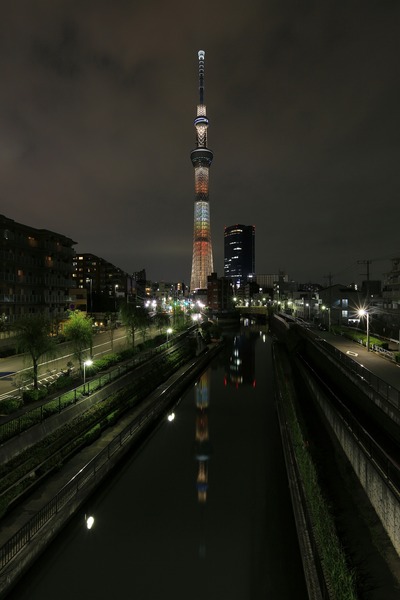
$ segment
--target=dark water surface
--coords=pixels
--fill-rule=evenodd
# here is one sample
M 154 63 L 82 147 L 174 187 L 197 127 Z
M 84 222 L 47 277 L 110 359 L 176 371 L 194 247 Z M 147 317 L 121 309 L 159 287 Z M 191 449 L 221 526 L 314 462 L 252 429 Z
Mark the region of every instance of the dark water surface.
M 75 599 L 198 600 L 202 599 L 219 600 L 305 600 L 307 596 L 295 528 L 274 402 L 271 355 L 271 340 L 261 328 L 247 328 L 227 337 L 226 346 L 173 410 L 176 419 L 163 423 L 141 450 L 131 457 L 68 525 L 9 596 L 19 600 Z M 91 531 L 85 527 L 85 513 L 94 515 L 95 522 Z

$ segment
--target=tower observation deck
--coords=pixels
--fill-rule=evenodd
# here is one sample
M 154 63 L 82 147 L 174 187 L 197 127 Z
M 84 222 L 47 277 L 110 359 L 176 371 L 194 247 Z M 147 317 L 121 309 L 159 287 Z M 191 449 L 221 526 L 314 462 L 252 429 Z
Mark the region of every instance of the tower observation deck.
M 191 159 L 195 173 L 195 193 L 194 216 L 193 251 L 190 292 L 207 288 L 207 278 L 213 271 L 213 261 L 210 222 L 209 197 L 209 171 L 213 158 L 213 153 L 207 146 L 207 131 L 209 122 L 206 113 L 206 107 L 204 103 L 204 64 L 205 52 L 201 50 L 198 52 L 199 68 L 199 103 L 197 107 L 197 113 L 194 123 L 196 131 L 196 148 L 191 151 Z

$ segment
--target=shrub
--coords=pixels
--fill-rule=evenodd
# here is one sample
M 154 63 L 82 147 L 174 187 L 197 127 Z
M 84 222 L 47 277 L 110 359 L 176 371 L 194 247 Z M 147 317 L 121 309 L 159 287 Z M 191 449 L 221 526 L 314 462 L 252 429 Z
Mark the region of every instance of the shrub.
M 126 360 L 134 356 L 134 353 L 132 349 L 130 348 L 120 351 L 117 355 L 118 356 L 118 360 L 122 360 L 120 361 Z
M 41 389 L 36 389 L 24 390 L 22 395 L 23 403 L 26 404 L 40 400 L 44 399 L 47 395 L 48 393 L 48 389 L 46 388 L 39 388 Z
M 5 398 L 1 403 L 1 407 L 2 413 L 7 415 L 12 413 L 18 410 L 22 407 L 23 403 L 23 401 L 19 398 Z
M 100 437 L 101 433 L 101 428 L 100 424 L 97 424 L 87 432 L 84 436 L 84 442 L 88 445 L 89 445 L 94 441 Z
M 73 384 L 73 379 L 71 376 L 67 375 L 62 375 L 56 380 L 54 384 L 54 388 L 58 390 L 66 387 Z

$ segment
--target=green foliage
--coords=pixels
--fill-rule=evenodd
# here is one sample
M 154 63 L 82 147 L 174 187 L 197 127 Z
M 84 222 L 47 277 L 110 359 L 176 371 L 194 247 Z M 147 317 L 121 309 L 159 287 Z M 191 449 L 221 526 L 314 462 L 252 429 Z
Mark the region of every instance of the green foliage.
M 54 349 L 55 344 L 53 339 L 50 335 L 51 331 L 51 323 L 46 315 L 40 313 L 32 315 L 26 316 L 19 319 L 14 326 L 15 332 L 15 341 L 18 352 L 27 353 L 31 358 L 33 370 L 33 383 L 35 390 L 38 386 L 38 362 L 41 357 L 46 354 L 50 354 Z
M 24 404 L 35 402 L 44 399 L 48 394 L 48 389 L 46 388 L 37 389 L 33 388 L 35 389 L 25 390 L 23 391 L 22 398 Z
M 89 369 L 95 368 L 95 372 L 106 370 L 112 366 L 116 365 L 119 361 L 119 355 L 115 353 L 111 353 L 113 354 L 108 354 L 100 358 L 95 360 L 91 368 Z
M 150 326 L 150 318 L 147 311 L 144 308 L 131 303 L 123 303 L 120 309 L 121 319 L 131 339 L 132 347 L 133 351 L 135 348 L 135 335 L 138 330 L 144 330 Z
M 23 406 L 23 402 L 22 399 L 18 398 L 5 398 L 5 399 L 1 401 L 1 409 L 2 413 L 7 415 L 12 413 L 18 410 Z
M 290 380 L 285 373 L 282 366 L 284 359 L 275 345 L 275 360 L 276 378 L 279 388 L 292 443 L 304 488 L 311 519 L 325 575 L 332 588 L 334 597 L 338 600 L 356 600 L 356 596 L 354 575 L 348 568 L 344 551 L 336 532 L 333 516 L 320 488 L 317 470 L 313 462 L 298 419 L 293 401 L 295 393 Z
M 101 428 L 100 424 L 97 424 L 87 432 L 84 436 L 84 440 L 87 445 L 89 445 L 94 441 L 100 437 L 101 433 Z
M 159 329 L 160 333 L 164 329 L 168 327 L 170 323 L 170 319 L 167 313 L 163 312 L 160 308 L 158 308 L 156 314 L 153 319 L 155 326 Z
M 73 380 L 74 381 L 72 377 L 68 375 L 62 375 L 51 385 L 57 390 L 59 390 L 69 386 L 73 384 Z
M 84 353 L 89 347 L 91 355 L 93 333 L 92 328 L 92 319 L 84 314 L 80 311 L 76 310 L 77 311 L 70 312 L 68 320 L 64 327 L 64 334 L 67 340 L 71 341 L 74 355 L 78 361 L 81 371 L 83 363 Z
M 365 332 L 360 330 L 353 330 L 345 328 L 339 328 L 339 333 L 342 333 L 344 336 L 357 342 L 361 342 L 365 347 L 367 343 L 367 336 Z M 388 349 L 388 342 L 374 336 L 370 335 L 369 342 L 370 340 L 370 346 L 374 345 L 381 348 Z
M 135 351 L 131 348 L 127 348 L 118 352 L 118 359 L 121 361 L 123 361 L 133 357 L 135 353 Z

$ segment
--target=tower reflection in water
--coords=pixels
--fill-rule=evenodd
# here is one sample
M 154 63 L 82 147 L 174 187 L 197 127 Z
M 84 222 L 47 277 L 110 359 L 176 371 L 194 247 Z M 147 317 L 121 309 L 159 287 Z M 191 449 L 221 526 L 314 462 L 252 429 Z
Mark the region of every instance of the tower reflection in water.
M 201 539 L 199 549 L 199 556 L 204 559 L 206 552 L 206 548 L 204 530 L 204 508 L 207 501 L 208 485 L 208 465 L 211 454 L 211 445 L 209 440 L 208 419 L 209 395 L 209 371 L 206 371 L 200 378 L 196 385 L 195 391 L 196 413 L 195 446 L 195 456 L 197 463 L 197 478 L 196 482 L 197 494 L 197 498 L 202 507 L 201 512 Z

